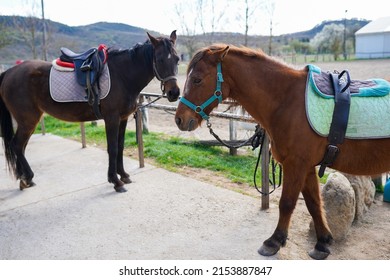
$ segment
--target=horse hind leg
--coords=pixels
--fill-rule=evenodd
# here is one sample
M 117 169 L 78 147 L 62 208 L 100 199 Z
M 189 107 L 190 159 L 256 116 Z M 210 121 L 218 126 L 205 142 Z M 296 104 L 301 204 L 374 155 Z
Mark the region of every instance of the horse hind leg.
M 15 136 L 12 142 L 12 145 L 17 158 L 16 167 L 16 174 L 18 179 L 20 179 L 20 190 L 22 190 L 35 186 L 35 184 L 33 181 L 34 174 L 25 156 L 25 150 L 28 142 L 35 128 L 31 129 L 32 128 L 28 129 L 22 126 L 18 126 Z
M 315 247 L 308 255 L 314 259 L 323 259 L 327 258 L 330 253 L 328 247 L 333 241 L 332 235 L 328 226 L 325 215 L 323 209 L 322 201 L 319 187 L 319 183 L 314 169 L 313 167 L 313 171 L 309 173 L 306 180 L 305 185 L 302 191 L 305 201 L 307 208 L 313 219 L 316 232 L 317 240 Z

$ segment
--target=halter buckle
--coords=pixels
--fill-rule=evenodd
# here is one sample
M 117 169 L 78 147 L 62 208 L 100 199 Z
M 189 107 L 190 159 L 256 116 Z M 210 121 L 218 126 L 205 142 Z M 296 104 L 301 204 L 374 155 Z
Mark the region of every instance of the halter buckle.
M 224 82 L 222 73 L 220 72 L 218 72 L 217 75 L 217 81 L 220 82 Z

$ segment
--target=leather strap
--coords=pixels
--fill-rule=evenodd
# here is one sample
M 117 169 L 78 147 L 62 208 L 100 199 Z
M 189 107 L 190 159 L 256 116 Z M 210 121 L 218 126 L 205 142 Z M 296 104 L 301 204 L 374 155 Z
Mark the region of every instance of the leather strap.
M 328 141 L 329 143 L 323 159 L 320 164 L 319 177 L 321 178 L 324 174 L 326 167 L 331 166 L 335 160 L 339 152 L 338 144 L 342 144 L 344 140 L 347 128 L 349 116 L 350 106 L 350 91 L 349 87 L 351 82 L 349 74 L 347 70 L 343 70 L 340 74 L 330 74 L 333 82 L 333 86 L 335 94 L 335 105 L 332 120 L 328 137 Z

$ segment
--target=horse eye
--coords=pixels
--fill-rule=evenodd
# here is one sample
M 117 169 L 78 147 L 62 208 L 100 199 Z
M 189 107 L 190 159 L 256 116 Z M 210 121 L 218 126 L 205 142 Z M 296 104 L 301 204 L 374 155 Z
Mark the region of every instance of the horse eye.
M 198 84 L 201 83 L 202 80 L 199 78 L 194 78 L 193 82 L 194 84 Z

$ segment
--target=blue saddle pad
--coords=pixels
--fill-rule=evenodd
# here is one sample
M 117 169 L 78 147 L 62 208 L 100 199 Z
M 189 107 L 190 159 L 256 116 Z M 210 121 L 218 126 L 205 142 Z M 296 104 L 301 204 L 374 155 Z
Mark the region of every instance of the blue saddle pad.
M 382 79 L 371 79 L 363 81 L 352 80 L 350 87 L 351 99 L 350 114 L 346 134 L 346 138 L 355 139 L 382 138 L 390 138 L 390 83 Z M 306 113 L 310 124 L 314 131 L 320 135 L 326 137 L 328 136 L 333 114 L 334 106 L 334 92 L 331 79 L 329 73 L 321 71 L 321 69 L 313 65 L 308 65 L 309 72 L 308 73 L 306 89 Z

